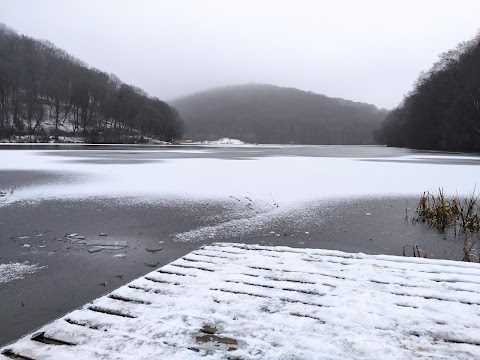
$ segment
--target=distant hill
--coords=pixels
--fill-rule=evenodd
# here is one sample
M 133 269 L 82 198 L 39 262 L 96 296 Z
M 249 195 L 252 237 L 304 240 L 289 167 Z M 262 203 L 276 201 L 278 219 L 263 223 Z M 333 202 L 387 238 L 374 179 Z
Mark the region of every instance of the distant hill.
M 91 142 L 135 142 L 147 138 L 168 141 L 182 137 L 183 124 L 176 110 L 161 100 L 148 96 L 143 90 L 124 83 L 114 75 L 92 68 L 58 48 L 48 41 L 38 40 L 18 34 L 4 25 L 0 23 L 0 138 L 17 141 L 48 141 L 52 138 L 58 139 L 82 136 L 82 141 Z
M 252 143 L 336 144 L 373 144 L 372 132 L 377 129 L 388 113 L 385 109 L 379 110 L 373 105 L 354 102 L 290 88 L 284 88 L 271 85 L 249 84 L 218 88 L 198 93 L 168 102 L 176 108 L 184 121 L 186 137 L 195 141 L 214 140 L 226 137 Z

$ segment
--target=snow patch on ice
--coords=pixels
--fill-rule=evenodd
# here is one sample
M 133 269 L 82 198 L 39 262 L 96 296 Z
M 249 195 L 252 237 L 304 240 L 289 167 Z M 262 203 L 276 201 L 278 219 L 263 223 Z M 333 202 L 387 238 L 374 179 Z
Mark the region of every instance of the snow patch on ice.
M 225 138 L 221 138 L 221 139 L 213 141 L 207 141 L 197 142 L 193 144 L 198 144 L 217 145 L 241 145 L 246 144 L 242 141 L 237 139 Z
M 282 225 L 288 224 L 288 228 L 300 228 L 315 216 L 310 204 L 303 202 L 284 207 L 280 207 L 264 208 L 264 211 L 249 214 L 243 213 L 237 218 L 227 220 L 216 225 L 200 227 L 186 232 L 174 234 L 173 240 L 181 242 L 196 242 L 218 240 L 225 240 L 233 238 L 244 238 L 257 233 L 260 228 L 265 230 L 265 235 L 282 236 L 286 236 L 285 230 Z M 281 233 L 270 232 L 266 230 L 273 227 L 277 228 Z M 316 218 L 315 221 L 320 224 L 321 219 Z
M 15 280 L 19 279 L 23 279 L 27 274 L 32 274 L 37 272 L 45 266 L 38 266 L 38 264 L 28 264 L 28 262 L 24 262 L 22 263 L 12 263 L 0 264 L 0 284 L 9 282 Z
M 234 237 L 244 237 L 249 235 L 255 233 L 257 229 L 261 228 L 267 224 L 278 212 L 275 213 L 269 212 L 262 213 L 239 219 L 230 220 L 217 225 L 200 227 L 191 231 L 180 233 L 174 235 L 173 240 L 183 242 L 197 242 L 214 239 L 226 239 Z

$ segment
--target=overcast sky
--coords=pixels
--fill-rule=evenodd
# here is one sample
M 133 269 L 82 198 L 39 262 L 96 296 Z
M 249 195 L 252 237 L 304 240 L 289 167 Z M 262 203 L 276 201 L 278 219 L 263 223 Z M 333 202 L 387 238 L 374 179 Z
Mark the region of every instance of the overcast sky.
M 18 32 L 35 38 L 46 39 L 93 67 L 115 74 L 124 81 L 142 88 L 151 95 L 167 100 L 209 88 L 232 84 L 253 83 L 264 83 L 309 90 L 331 96 L 375 104 L 379 107 L 393 108 L 411 88 L 420 71 L 428 69 L 437 59 L 439 54 L 452 48 L 458 43 L 473 38 L 480 28 L 480 0 L 355 1 L 341 0 L 324 1 L 290 0 L 140 0 L 82 1 L 50 0 L 0 0 L 0 21 Z

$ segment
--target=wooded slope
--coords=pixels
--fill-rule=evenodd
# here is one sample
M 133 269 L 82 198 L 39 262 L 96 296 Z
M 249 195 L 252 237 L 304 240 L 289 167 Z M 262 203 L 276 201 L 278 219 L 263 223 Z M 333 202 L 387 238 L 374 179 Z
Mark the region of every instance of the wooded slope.
M 428 71 L 421 74 L 410 92 L 398 106 L 390 112 L 380 129 L 375 135 L 378 142 L 391 146 L 438 150 L 469 151 L 480 151 L 480 33 L 473 40 L 462 43 L 456 48 L 440 55 L 439 61 Z
M 34 141 L 44 139 L 48 136 L 71 135 L 81 135 L 89 142 L 133 142 L 145 136 L 167 141 L 182 137 L 183 123 L 176 110 L 163 101 L 148 96 L 143 90 L 124 83 L 114 75 L 90 67 L 47 41 L 41 41 L 20 35 L 0 23 L 0 138 L 10 138 L 14 136 L 27 136 Z
M 380 124 L 387 114 L 387 110 L 379 110 L 375 106 L 326 96 L 291 88 L 285 88 L 269 85 L 248 84 L 244 85 L 224 87 L 198 93 L 170 102 L 179 112 L 185 122 L 185 136 L 194 140 L 214 140 L 225 137 L 239 139 L 245 142 L 254 143 L 334 144 L 374 144 L 371 134 Z

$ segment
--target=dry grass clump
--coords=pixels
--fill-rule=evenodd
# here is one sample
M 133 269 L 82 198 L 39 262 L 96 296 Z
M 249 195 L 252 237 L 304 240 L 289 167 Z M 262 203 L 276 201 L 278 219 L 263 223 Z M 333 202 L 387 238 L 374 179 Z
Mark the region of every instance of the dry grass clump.
M 459 221 L 460 225 L 464 232 L 468 231 L 473 232 L 480 232 L 480 215 L 479 206 L 477 202 L 479 195 L 475 195 L 473 191 L 471 196 L 462 200 L 458 200 L 459 217 Z
M 429 226 L 443 231 L 449 226 L 454 225 L 459 214 L 458 198 L 446 199 L 443 189 L 439 188 L 438 193 L 431 194 L 430 192 L 424 192 L 420 198 L 419 203 L 416 210 L 417 216 L 414 220 L 419 221 L 417 220 L 427 221 Z
M 480 261 L 477 248 L 477 241 L 473 241 L 475 233 L 478 239 L 480 232 L 480 210 L 478 202 L 479 196 L 475 194 L 475 188 L 472 194 L 465 198 L 461 198 L 457 195 L 447 199 L 442 188 L 439 188 L 436 193 L 425 192 L 421 195 L 419 202 L 415 211 L 416 215 L 412 218 L 412 222 L 426 222 L 431 227 L 443 231 L 449 227 L 454 229 L 455 236 L 462 233 L 464 242 L 463 251 L 463 261 L 476 262 Z M 415 255 L 415 247 L 414 250 L 414 256 L 419 256 L 420 252 Z
M 476 241 L 470 241 L 467 233 L 464 233 L 463 255 L 463 257 L 462 261 L 471 262 L 480 262 L 480 259 L 478 250 L 477 246 L 478 242 Z
M 416 244 L 408 244 L 403 246 L 403 255 L 404 257 L 407 256 L 407 252 L 406 250 L 407 248 L 411 248 L 412 249 L 413 257 L 427 258 L 427 254 L 423 248 L 420 245 Z
M 442 188 L 439 188 L 437 193 L 424 192 L 421 196 L 415 212 L 416 214 L 411 221 L 416 222 L 420 221 L 427 222 L 430 227 L 443 231 L 448 227 L 458 227 L 463 232 L 480 232 L 480 211 L 478 202 L 479 196 L 475 194 L 475 190 L 467 197 L 462 199 L 457 195 L 447 199 Z

